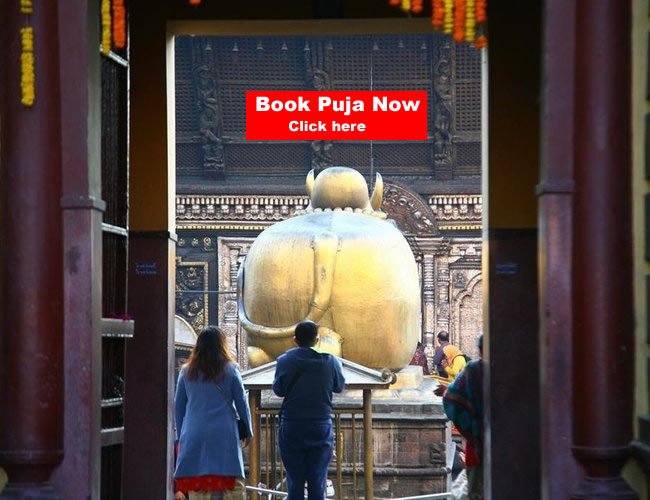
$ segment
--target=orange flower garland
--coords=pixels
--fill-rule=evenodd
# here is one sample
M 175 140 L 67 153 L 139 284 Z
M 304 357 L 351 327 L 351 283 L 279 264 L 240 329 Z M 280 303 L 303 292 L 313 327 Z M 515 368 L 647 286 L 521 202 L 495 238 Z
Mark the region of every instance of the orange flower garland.
M 465 14 L 466 0 L 454 0 L 454 22 L 453 37 L 456 42 L 459 43 L 465 40 Z
M 440 28 L 443 26 L 443 22 L 445 14 L 445 7 L 444 0 L 432 0 L 432 26 L 436 28 Z
M 411 11 L 415 14 L 419 14 L 422 12 L 423 8 L 423 0 L 411 0 Z
M 124 4 L 124 0 L 113 0 L 113 21 L 112 25 L 113 37 L 113 42 L 116 49 L 124 49 L 126 46 L 126 10 Z
M 487 47 L 487 38 L 484 33 L 483 25 L 487 22 L 487 0 L 475 0 L 475 8 L 476 20 L 477 24 L 481 26 L 481 31 L 480 35 L 475 38 L 474 44 L 475 48 L 480 49 Z
M 477 23 L 485 23 L 487 20 L 487 0 L 476 0 L 475 10 L 476 14 L 476 19 Z
M 483 48 L 487 46 L 487 40 L 485 26 L 487 19 L 487 0 L 431 0 L 431 23 L 434 28 L 441 31 L 445 34 L 452 35 L 455 42 L 460 43 L 464 42 L 473 43 L 476 48 Z M 424 8 L 424 0 L 389 0 L 390 5 L 396 6 L 400 5 L 403 11 L 415 14 L 423 13 Z
M 475 48 L 480 49 L 487 47 L 487 39 L 485 35 L 479 35 L 481 36 L 477 37 L 474 43 Z

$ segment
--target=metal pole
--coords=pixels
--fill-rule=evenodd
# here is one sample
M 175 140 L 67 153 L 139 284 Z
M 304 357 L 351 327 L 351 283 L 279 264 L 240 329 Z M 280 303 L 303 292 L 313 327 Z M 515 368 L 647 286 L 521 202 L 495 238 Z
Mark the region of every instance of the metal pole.
M 249 492 L 256 492 L 260 497 L 259 493 L 266 493 L 272 496 L 284 497 L 288 497 L 288 493 L 276 490 L 265 488 L 261 488 L 250 486 L 246 486 L 246 490 Z
M 341 415 L 337 414 L 335 418 L 336 446 L 336 465 L 337 487 L 336 485 L 337 496 L 338 500 L 343 498 L 342 489 L 342 485 L 343 479 L 342 475 L 343 455 L 343 432 L 341 428 Z
M 251 486 L 256 487 L 258 486 L 260 479 L 260 472 L 261 450 L 260 442 L 261 438 L 260 433 L 261 428 L 260 421 L 260 414 L 259 410 L 260 402 L 260 395 L 261 391 L 258 389 L 251 389 L 249 392 L 249 404 L 251 413 L 253 436 L 250 444 L 249 465 L 249 479 Z M 255 498 L 251 494 L 250 498 Z
M 356 420 L 354 411 L 351 415 L 351 439 L 352 461 L 352 470 L 353 492 L 353 500 L 357 500 L 358 496 L 358 489 L 357 466 L 356 439 Z
M 365 499 L 369 500 L 373 500 L 374 496 L 373 471 L 373 447 L 372 424 L 372 416 L 371 393 L 371 389 L 364 389 L 363 392 L 364 436 L 364 471 L 365 493 Z

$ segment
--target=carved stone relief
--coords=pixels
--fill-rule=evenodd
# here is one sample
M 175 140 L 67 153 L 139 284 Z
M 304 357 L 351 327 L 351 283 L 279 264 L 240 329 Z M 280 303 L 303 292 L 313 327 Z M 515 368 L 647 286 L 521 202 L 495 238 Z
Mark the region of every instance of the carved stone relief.
M 446 463 L 446 442 L 438 442 L 436 443 L 429 444 L 429 460 L 430 464 L 434 467 L 445 467 Z
M 209 41 L 197 37 L 195 43 L 201 45 L 193 52 L 200 55 L 200 60 L 195 61 L 194 70 L 196 75 L 198 103 L 200 109 L 199 118 L 199 130 L 201 135 L 203 155 L 203 167 L 205 175 L 215 177 L 222 177 L 225 172 L 225 161 L 222 137 L 223 133 L 222 115 L 216 77 L 216 68 L 213 51 Z
M 450 178 L 453 164 L 452 157 L 452 109 L 453 101 L 452 94 L 451 41 L 445 40 L 439 44 L 437 58 L 433 68 L 434 78 L 434 128 L 433 132 L 435 173 L 438 178 Z
M 466 286 L 453 297 L 452 332 L 452 338 L 458 339 L 457 342 L 462 351 L 475 359 L 479 356 L 477 344 L 477 338 L 482 332 L 482 280 L 480 270 L 464 270 L 456 272 L 464 274 L 466 280 Z
M 198 249 L 204 252 L 211 252 L 215 251 L 216 247 L 216 243 L 215 238 L 206 236 L 202 237 L 192 237 L 188 238 L 184 237 L 179 238 L 177 243 L 177 247 L 182 248 L 189 248 Z
M 184 223 L 198 221 L 211 223 L 222 222 L 243 223 L 251 221 L 266 223 L 270 224 L 285 219 L 294 214 L 296 210 L 303 210 L 309 203 L 309 198 L 305 196 L 196 196 L 188 196 L 178 195 L 176 199 L 176 218 L 178 226 L 182 228 Z
M 307 41 L 304 49 L 305 65 L 308 80 L 311 84 L 314 90 L 318 90 L 327 91 L 332 89 L 331 81 L 332 79 L 332 49 L 331 42 L 326 42 L 322 40 L 311 42 Z M 331 140 L 315 140 L 311 142 L 311 165 L 316 174 L 326 167 L 333 165 L 332 152 L 333 144 Z
M 450 311 L 449 304 L 449 266 L 448 257 L 438 257 L 436 260 L 436 302 L 435 313 L 436 323 L 435 333 L 442 331 L 449 332 L 449 315 Z
M 309 199 L 306 195 L 298 196 L 220 195 L 176 195 L 176 220 L 181 229 L 185 223 L 198 222 L 229 222 L 256 221 L 272 223 L 293 215 L 295 211 L 304 209 L 309 204 Z M 423 215 L 440 229 L 444 228 L 453 230 L 464 229 L 480 230 L 482 213 L 482 197 L 477 195 L 432 195 L 426 201 L 424 209 L 417 200 L 423 200 L 417 193 L 415 201 L 410 200 L 412 191 L 406 190 L 407 199 L 399 200 L 405 194 L 396 189 L 391 193 L 390 188 L 398 185 L 385 180 L 385 200 L 383 208 L 397 221 L 400 217 L 392 213 L 401 210 L 404 214 L 404 218 L 408 219 L 411 213 L 409 203 L 413 202 L 415 222 L 406 224 L 406 229 L 424 224 L 424 228 L 428 230 L 431 225 L 416 218 Z
M 460 196 L 434 195 L 429 198 L 428 203 L 432 210 L 438 223 L 439 228 L 452 229 L 461 229 L 461 225 L 472 225 L 474 229 L 479 229 L 482 222 L 482 198 L 479 196 Z
M 242 369 L 248 368 L 246 335 L 238 320 L 237 296 L 237 276 L 239 267 L 243 262 L 252 242 L 254 241 L 254 237 L 246 238 L 224 237 L 217 237 L 218 281 L 218 323 L 225 332 L 231 347 L 236 354 L 237 361 Z
M 176 314 L 180 316 L 188 322 L 197 333 L 208 324 L 208 310 L 209 306 L 208 295 L 208 262 L 202 262 L 182 261 L 181 258 L 176 258 L 176 297 L 175 301 L 176 309 Z
M 438 231 L 434 215 L 430 208 L 421 197 L 408 188 L 392 182 L 385 182 L 382 206 L 382 210 L 386 212 L 389 218 L 395 221 L 399 229 L 404 233 L 422 236 L 434 236 L 438 234 Z
M 435 316 L 434 312 L 435 296 L 435 267 L 434 256 L 430 254 L 425 254 L 422 259 L 422 289 L 423 311 L 423 326 L 424 332 L 433 332 L 435 328 Z

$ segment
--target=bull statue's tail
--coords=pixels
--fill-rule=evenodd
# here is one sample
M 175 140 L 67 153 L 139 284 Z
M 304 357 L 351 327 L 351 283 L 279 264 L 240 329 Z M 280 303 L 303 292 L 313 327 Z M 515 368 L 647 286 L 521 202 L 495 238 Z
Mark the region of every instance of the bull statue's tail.
M 334 233 L 328 232 L 322 232 L 312 237 L 311 245 L 314 252 L 314 282 L 308 313 L 301 321 L 308 320 L 318 323 L 330 306 L 334 279 L 334 272 L 339 243 L 338 237 Z M 252 322 L 247 315 L 244 302 L 245 272 L 245 261 L 238 270 L 238 309 L 239 319 L 243 327 L 251 337 L 259 339 L 284 339 L 292 337 L 299 322 L 283 327 L 271 327 L 257 324 Z

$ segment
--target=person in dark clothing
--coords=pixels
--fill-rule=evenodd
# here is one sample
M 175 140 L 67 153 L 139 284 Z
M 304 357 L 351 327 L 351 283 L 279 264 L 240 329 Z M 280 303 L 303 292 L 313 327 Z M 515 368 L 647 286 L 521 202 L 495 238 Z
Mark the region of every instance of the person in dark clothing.
M 325 497 L 327 469 L 333 453 L 332 410 L 332 394 L 342 392 L 345 383 L 341 361 L 331 354 L 318 352 L 314 347 L 318 341 L 318 325 L 310 321 L 303 321 L 296 326 L 294 340 L 297 347 L 286 352 L 277 359 L 276 371 L 272 388 L 276 395 L 283 398 L 280 414 L 279 449 L 287 473 L 288 500 L 303 500 L 305 481 L 308 488 L 308 499 L 321 500 Z
M 418 366 L 422 367 L 423 373 L 425 375 L 430 375 L 424 345 L 418 341 L 416 349 L 412 359 L 409 364 L 410 365 Z
M 437 334 L 437 345 L 433 355 L 432 364 L 438 375 L 443 377 L 447 377 L 447 374 L 445 370 L 445 364 L 442 362 L 445 360 L 444 347 L 449 345 L 449 336 L 447 332 L 442 331 Z
M 483 395 L 484 362 L 480 359 L 469 362 L 462 371 L 443 392 L 443 405 L 446 415 L 453 423 L 463 437 L 465 444 L 465 461 L 468 484 L 468 499 L 473 500 L 480 500 L 484 499 L 483 476 Z M 481 334 L 478 339 L 478 347 L 482 357 L 483 338 Z

